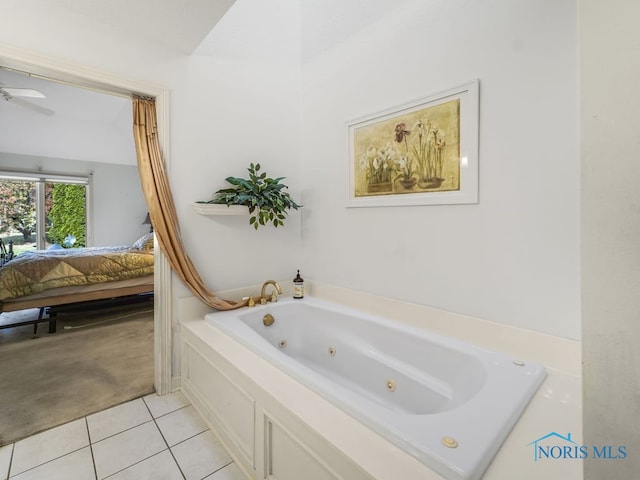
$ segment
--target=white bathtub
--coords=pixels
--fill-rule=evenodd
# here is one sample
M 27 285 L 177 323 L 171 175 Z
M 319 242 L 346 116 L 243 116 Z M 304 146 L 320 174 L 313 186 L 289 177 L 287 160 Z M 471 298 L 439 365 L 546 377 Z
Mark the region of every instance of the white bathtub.
M 277 303 L 227 312 L 218 312 L 207 315 L 207 320 L 302 383 L 446 478 L 475 480 L 480 478 L 546 375 L 542 366 L 511 357 L 321 300 L 306 297 L 301 300 L 286 298 Z M 263 316 L 271 314 L 275 320 L 271 326 L 263 325 Z

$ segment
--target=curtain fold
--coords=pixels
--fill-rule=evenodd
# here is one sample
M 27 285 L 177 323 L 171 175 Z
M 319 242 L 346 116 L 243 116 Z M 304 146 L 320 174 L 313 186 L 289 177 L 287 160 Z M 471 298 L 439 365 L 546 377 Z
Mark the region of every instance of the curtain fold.
M 173 270 L 187 287 L 199 298 L 211 307 L 220 310 L 228 310 L 238 308 L 246 305 L 247 301 L 236 302 L 220 299 L 212 292 L 207 289 L 195 267 L 183 248 L 176 211 L 168 180 L 165 171 L 157 136 L 157 119 L 154 99 L 133 96 L 132 100 L 133 104 L 133 127 L 139 173 L 142 187 L 155 233 L 161 250 L 167 257 Z

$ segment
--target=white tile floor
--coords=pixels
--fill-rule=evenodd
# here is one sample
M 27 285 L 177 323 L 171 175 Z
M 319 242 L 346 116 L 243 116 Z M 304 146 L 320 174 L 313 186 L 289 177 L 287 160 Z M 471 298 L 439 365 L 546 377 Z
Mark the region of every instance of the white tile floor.
M 243 476 L 226 451 L 182 393 L 178 392 L 161 397 L 152 394 L 71 422 L 0 448 L 0 480 L 83 480 L 87 479 L 134 480 L 152 479 L 157 480 L 244 480 Z

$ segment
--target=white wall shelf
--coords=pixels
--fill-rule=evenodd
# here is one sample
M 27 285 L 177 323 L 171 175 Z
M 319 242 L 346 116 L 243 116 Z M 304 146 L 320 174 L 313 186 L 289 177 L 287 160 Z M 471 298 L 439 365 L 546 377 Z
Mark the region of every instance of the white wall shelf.
M 216 204 L 200 203 L 194 202 L 192 205 L 193 210 L 200 215 L 211 216 L 226 216 L 233 215 L 248 216 L 249 212 L 248 207 L 241 205 L 232 205 L 228 206 L 224 204 Z

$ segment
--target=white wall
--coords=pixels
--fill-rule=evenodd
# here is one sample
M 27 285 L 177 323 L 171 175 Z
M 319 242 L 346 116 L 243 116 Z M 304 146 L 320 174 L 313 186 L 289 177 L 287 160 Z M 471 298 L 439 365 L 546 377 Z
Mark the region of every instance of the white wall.
M 634 1 L 620 0 L 604 4 L 596 0 L 580 0 L 580 30 L 582 205 L 582 291 L 584 414 L 584 444 L 627 446 L 629 454 L 626 459 L 613 461 L 589 460 L 585 462 L 585 479 L 620 478 L 636 478 L 640 469 L 637 447 L 640 443 L 640 358 L 638 354 L 640 297 L 640 258 L 638 243 L 640 236 L 640 190 L 637 185 L 640 174 L 640 132 L 638 125 L 640 70 L 640 30 L 636 27 L 640 14 L 640 4 Z
M 224 177 L 244 175 L 250 161 L 259 161 L 270 175 L 285 176 L 293 194 L 299 182 L 299 53 L 299 10 L 297 4 L 283 0 L 266 5 L 258 0 L 238 0 L 212 33 L 214 46 L 208 46 L 205 53 L 189 57 L 130 36 L 125 32 L 83 16 L 60 10 L 47 1 L 15 2 L 10 13 L 0 17 L 0 42 L 60 58 L 106 73 L 167 86 L 170 90 L 170 145 L 165 155 L 169 163 L 169 173 L 185 245 L 205 281 L 211 289 L 218 290 L 260 283 L 269 278 L 290 278 L 295 272 L 300 241 L 300 215 L 294 212 L 285 229 L 252 231 L 246 218 L 221 220 L 199 216 L 191 211 L 190 202 L 208 199 L 218 189 L 226 186 Z M 186 291 L 179 288 L 176 296 L 186 295 Z M 286 56 L 282 54 L 284 45 L 289 45 Z
M 321 2 L 302 0 L 302 176 L 304 183 L 303 271 L 313 280 L 410 301 L 572 339 L 580 337 L 578 98 L 576 9 L 574 1 L 548 2 L 507 0 L 430 2 L 406 0 L 399 2 Z M 345 209 L 348 171 L 346 122 L 465 82 L 475 78 L 480 80 L 480 137 L 479 204 L 469 205 Z
M 130 245 L 143 235 L 149 232 L 149 225 L 143 225 L 148 209 L 142 191 L 137 167 L 133 166 L 115 165 L 96 163 L 93 167 L 92 206 L 93 216 L 94 246 L 123 245 Z
M 48 157 L 29 156 L 0 152 L 0 170 L 6 169 L 36 172 L 40 170 L 49 173 L 91 176 L 91 194 L 93 239 L 92 246 L 130 245 L 141 236 L 148 232 L 148 226 L 142 225 L 147 209 L 141 189 L 137 167 L 132 166 L 98 163 Z
M 231 186 L 224 181 L 227 176 L 247 177 L 249 162 L 258 163 L 272 177 L 286 177 L 283 183 L 289 186 L 289 192 L 300 202 L 300 151 L 299 136 L 300 120 L 299 11 L 295 2 L 284 0 L 265 2 L 258 0 L 238 0 L 205 40 L 199 49 L 185 62 L 174 97 L 172 113 L 172 179 L 177 207 L 183 223 L 183 238 L 188 249 L 212 289 L 219 290 L 261 283 L 270 278 L 283 279 L 293 278 L 298 264 L 300 241 L 300 212 L 290 212 L 284 228 L 262 227 L 255 232 L 246 217 L 204 217 L 191 211 L 191 202 L 210 199 L 216 190 Z

